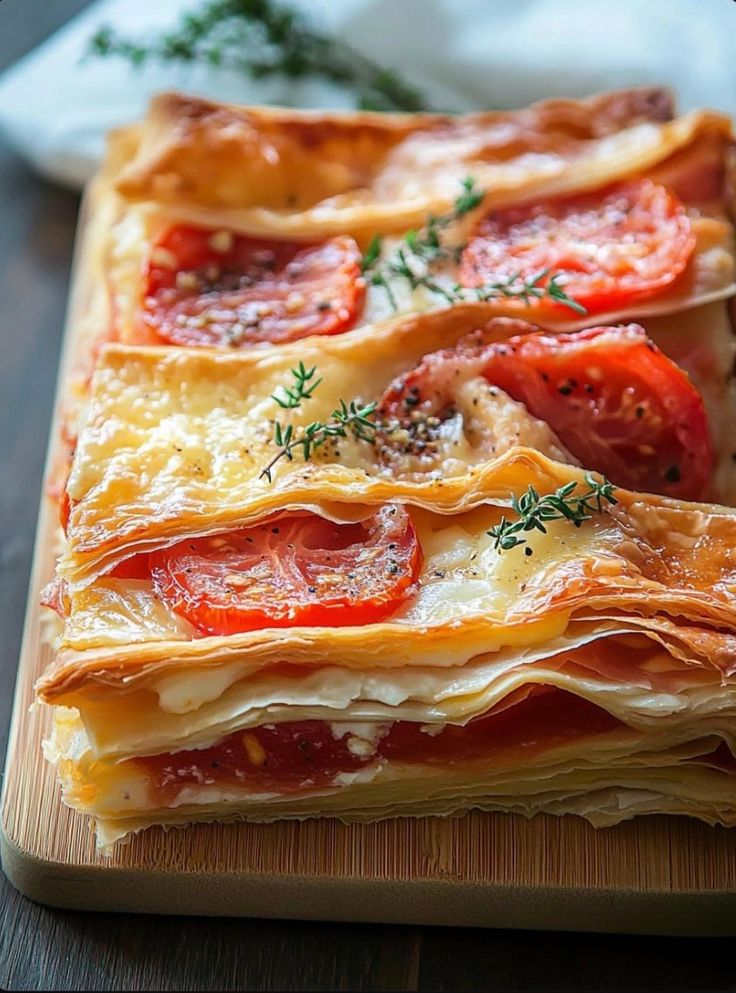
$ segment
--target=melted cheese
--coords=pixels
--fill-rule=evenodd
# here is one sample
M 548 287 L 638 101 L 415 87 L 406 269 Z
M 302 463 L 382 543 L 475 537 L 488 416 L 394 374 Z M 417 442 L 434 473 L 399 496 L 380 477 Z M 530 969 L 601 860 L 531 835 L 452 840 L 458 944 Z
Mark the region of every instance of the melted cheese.
M 449 513 L 493 497 L 491 482 L 499 484 L 495 494 L 508 498 L 524 477 L 513 457 L 488 462 L 460 447 L 446 478 L 408 473 L 392 478 L 381 465 L 374 447 L 353 437 L 340 441 L 338 458 L 327 445 L 310 462 L 281 460 L 273 471 L 273 483 L 260 475 L 274 454 L 272 421 L 285 415 L 271 395 L 292 381 L 290 371 L 298 361 L 317 365 L 324 380 L 313 397 L 288 417 L 296 430 L 315 419 L 327 419 L 345 396 L 364 402 L 380 397 L 393 378 L 414 366 L 422 355 L 455 342 L 483 320 L 477 306 L 465 306 L 326 341 L 300 342 L 264 353 L 227 355 L 186 350 L 109 347 L 103 354 L 94 379 L 87 422 L 79 440 L 67 489 L 73 502 L 68 533 L 68 550 L 61 562 L 61 574 L 73 583 L 85 582 L 135 550 L 175 540 L 180 534 L 209 532 L 254 520 L 287 507 L 333 503 L 372 504 L 396 498 Z M 517 404 L 508 425 L 513 437 L 502 441 L 501 451 L 511 442 L 528 440 L 560 456 L 555 442 Z M 725 341 L 725 324 L 706 308 L 692 313 L 715 328 L 713 340 Z M 721 466 L 731 454 L 725 430 L 719 434 Z M 492 325 L 497 339 L 519 328 L 502 322 Z M 721 370 L 729 346 L 714 362 L 714 380 Z M 666 335 L 667 322 L 660 322 L 660 333 Z M 729 480 L 724 470 L 718 479 Z

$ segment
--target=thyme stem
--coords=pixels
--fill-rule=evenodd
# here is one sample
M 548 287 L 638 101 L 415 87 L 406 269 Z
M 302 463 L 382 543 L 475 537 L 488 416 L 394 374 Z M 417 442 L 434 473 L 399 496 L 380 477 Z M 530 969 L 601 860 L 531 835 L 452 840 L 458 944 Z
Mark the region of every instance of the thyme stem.
M 118 56 L 138 66 L 150 60 L 185 63 L 204 62 L 212 66 L 234 69 L 257 79 L 280 76 L 293 80 L 320 78 L 353 90 L 359 108 L 386 111 L 418 111 L 427 109 L 423 95 L 394 70 L 375 62 L 334 37 L 320 31 L 296 9 L 273 0 L 206 0 L 196 12 L 183 14 L 175 29 L 153 40 L 139 41 L 118 35 L 110 26 L 103 27 L 90 39 L 89 54 L 102 57 Z
M 259 478 L 265 478 L 272 483 L 272 470 L 280 460 L 293 461 L 295 451 L 301 449 L 303 459 L 308 462 L 313 453 L 331 438 L 339 437 L 346 438 L 351 435 L 357 439 L 369 442 L 374 441 L 377 424 L 370 418 L 377 406 L 376 401 L 359 407 L 355 400 L 348 404 L 341 399 L 338 406 L 327 421 L 313 421 L 300 431 L 295 431 L 292 424 L 284 425 L 277 421 L 274 425 L 274 443 L 278 446 L 278 450 L 259 474 Z
M 398 311 L 398 304 L 390 281 L 395 276 L 407 282 L 412 290 L 422 287 L 444 298 L 450 305 L 473 299 L 484 301 L 501 298 L 520 299 L 528 306 L 535 299 L 546 297 L 580 314 L 588 313 L 586 308 L 566 294 L 560 281 L 564 274 L 545 268 L 522 280 L 521 273 L 489 282 L 473 289 L 464 288 L 459 284 L 448 286 L 438 281 L 433 274 L 433 267 L 438 261 L 449 258 L 459 259 L 464 245 L 447 246 L 442 243 L 441 232 L 481 204 L 485 195 L 476 186 L 471 176 L 462 180 L 462 190 L 456 199 L 451 210 L 441 215 L 430 215 L 423 229 L 408 231 L 399 246 L 385 259 L 381 258 L 382 240 L 378 235 L 373 238 L 364 255 L 361 266 L 362 272 L 369 284 L 383 288 L 393 309 Z
M 542 496 L 531 485 L 521 497 L 513 497 L 512 506 L 519 519 L 513 522 L 502 515 L 500 522 L 486 533 L 494 539 L 494 548 L 502 552 L 527 543 L 525 539 L 517 535 L 535 530 L 546 533 L 545 523 L 554 520 L 567 519 L 577 528 L 596 513 L 602 513 L 605 503 L 614 504 L 618 502 L 614 495 L 614 485 L 604 478 L 599 483 L 591 473 L 586 473 L 584 479 L 590 489 L 574 496 L 578 484 L 575 480 L 557 489 L 554 493 Z M 526 553 L 530 554 L 531 550 L 527 548 Z

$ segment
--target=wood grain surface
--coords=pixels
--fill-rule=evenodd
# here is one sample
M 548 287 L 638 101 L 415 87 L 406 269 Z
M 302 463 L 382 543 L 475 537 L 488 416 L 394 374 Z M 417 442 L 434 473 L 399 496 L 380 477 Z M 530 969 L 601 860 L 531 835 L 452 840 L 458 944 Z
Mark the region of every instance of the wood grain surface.
M 674 939 L 568 934 L 170 917 L 52 911 L 26 900 L 0 879 L 0 988 L 22 990 L 380 990 L 689 989 L 736 990 L 733 942 L 728 939 Z M 44 455 L 50 418 L 77 204 L 76 198 L 39 182 L 0 141 L 0 334 L 3 360 L 0 364 L 0 442 L 3 459 L 0 471 L 0 670 L 5 691 L 0 696 L 0 735 L 4 741 L 19 644 Z M 85 5 L 85 0 L 0 0 L 0 69 Z M 695 836 L 691 856 L 696 869 L 702 856 Z M 726 874 L 733 875 L 733 862 L 727 862 Z M 560 926 L 567 924 L 561 907 Z

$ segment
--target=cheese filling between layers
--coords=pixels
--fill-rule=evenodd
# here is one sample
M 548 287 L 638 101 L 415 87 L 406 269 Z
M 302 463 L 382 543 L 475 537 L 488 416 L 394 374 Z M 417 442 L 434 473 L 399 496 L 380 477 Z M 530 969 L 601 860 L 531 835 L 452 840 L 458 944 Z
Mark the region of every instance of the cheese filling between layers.
M 508 707 L 539 687 L 574 693 L 579 699 L 600 706 L 615 719 L 641 731 L 693 729 L 703 722 L 721 721 L 721 733 L 730 741 L 730 723 L 736 710 L 736 680 L 731 670 L 698 653 L 698 639 L 703 633 L 666 629 L 637 633 L 636 623 L 599 622 L 572 625 L 563 637 L 486 653 L 453 667 L 426 658 L 410 667 L 350 669 L 335 663 L 306 667 L 278 661 L 260 669 L 234 662 L 214 669 L 184 670 L 150 679 L 147 687 L 123 686 L 114 693 L 103 694 L 93 688 L 85 693 L 70 694 L 66 702 L 77 707 L 89 746 L 101 761 L 116 761 L 137 756 L 211 747 L 224 737 L 274 722 L 280 724 L 314 720 L 338 724 L 385 725 L 407 721 L 437 731 L 447 725 L 463 726 Z M 683 635 L 692 639 L 690 648 L 678 641 Z
M 383 813 L 421 813 L 426 797 L 447 794 L 459 808 L 465 795 L 481 806 L 506 793 L 527 798 L 563 787 L 568 795 L 585 795 L 603 787 L 625 789 L 663 786 L 686 808 L 696 809 L 703 796 L 710 796 L 716 818 L 728 823 L 736 811 L 732 796 L 736 763 L 725 717 L 703 720 L 689 729 L 668 727 L 665 733 L 629 727 L 603 708 L 566 690 L 543 685 L 528 687 L 514 699 L 466 725 L 429 726 L 410 722 L 355 723 L 308 721 L 264 724 L 226 737 L 209 748 L 130 759 L 114 765 L 95 759 L 74 711 L 57 710 L 55 735 L 47 747 L 48 756 L 58 765 L 67 803 L 103 819 L 121 820 L 121 834 L 130 829 L 124 819 L 145 816 L 158 823 L 173 815 L 203 816 L 215 806 L 220 817 L 232 803 L 232 812 L 263 819 L 333 812 L 350 819 L 364 810 L 372 817 L 379 797 Z

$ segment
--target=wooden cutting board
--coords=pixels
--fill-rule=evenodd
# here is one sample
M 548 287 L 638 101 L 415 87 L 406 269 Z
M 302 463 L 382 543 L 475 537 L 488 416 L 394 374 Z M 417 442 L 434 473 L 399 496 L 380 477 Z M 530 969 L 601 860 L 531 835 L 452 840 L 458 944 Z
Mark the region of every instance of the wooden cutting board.
M 36 593 L 49 570 L 49 509 L 42 513 L 11 731 L 2 808 L 2 865 L 12 884 L 36 901 L 66 908 L 185 914 L 234 915 L 652 933 L 736 934 L 736 830 L 712 828 L 684 818 L 646 817 L 597 832 L 580 818 L 539 816 L 530 821 L 514 815 L 474 814 L 459 818 L 397 819 L 370 825 L 346 825 L 328 819 L 270 825 L 202 824 L 181 830 L 150 829 L 106 859 L 96 853 L 89 820 L 62 805 L 52 769 L 42 758 L 41 742 L 49 716 L 37 708 L 29 712 L 34 680 L 48 660 L 49 648 L 40 642 Z
M 62 805 L 53 770 L 42 758 L 41 742 L 49 727 L 46 709 L 31 709 L 33 683 L 49 661 L 50 648 L 42 641 L 38 592 L 52 574 L 55 507 L 42 501 L 3 790 L 0 847 L 3 867 L 12 884 L 35 901 L 66 908 L 181 914 L 231 915 L 699 935 L 736 934 L 736 830 L 714 828 L 683 818 L 646 817 L 597 832 L 580 818 L 539 816 L 530 821 L 517 816 L 475 813 L 461 818 L 397 819 L 370 825 L 346 825 L 328 819 L 270 825 L 202 824 L 181 830 L 150 829 L 106 859 L 96 854 L 90 821 Z M 73 328 L 84 291 L 83 278 L 76 278 L 68 325 Z M 60 381 L 72 360 L 73 342 L 69 333 Z M 52 426 L 51 456 L 59 427 Z

